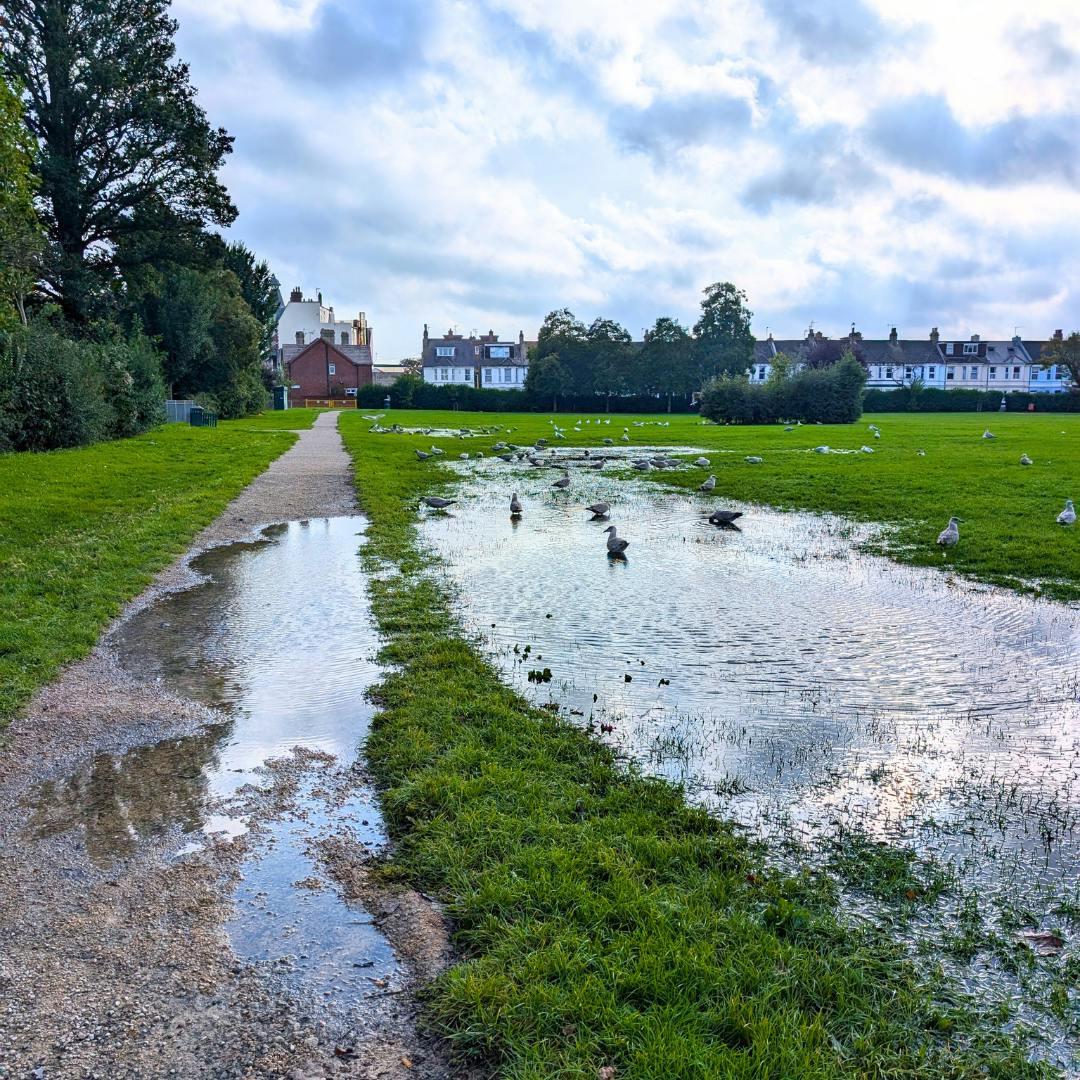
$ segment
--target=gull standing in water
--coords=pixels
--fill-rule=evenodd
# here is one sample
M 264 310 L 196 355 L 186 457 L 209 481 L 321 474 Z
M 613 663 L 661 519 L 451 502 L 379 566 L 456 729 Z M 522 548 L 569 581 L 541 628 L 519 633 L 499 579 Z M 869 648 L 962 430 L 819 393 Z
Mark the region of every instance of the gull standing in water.
M 423 504 L 433 509 L 441 510 L 455 503 L 456 500 L 438 497 L 428 496 L 421 500 Z
M 585 508 L 588 511 L 596 518 L 606 518 L 610 512 L 610 507 L 608 503 L 602 501 L 590 505 Z
M 510 511 L 512 516 L 520 516 L 522 512 L 522 505 L 519 500 L 517 492 L 514 492 L 510 501 Z
M 606 528 L 604 532 L 609 534 L 606 544 L 608 555 L 619 556 L 623 554 L 629 545 L 629 541 L 619 538 L 618 539 L 616 527 L 612 525 Z
M 563 475 L 550 486 L 562 490 L 563 490 L 569 487 L 571 481 L 568 472 L 564 470 Z

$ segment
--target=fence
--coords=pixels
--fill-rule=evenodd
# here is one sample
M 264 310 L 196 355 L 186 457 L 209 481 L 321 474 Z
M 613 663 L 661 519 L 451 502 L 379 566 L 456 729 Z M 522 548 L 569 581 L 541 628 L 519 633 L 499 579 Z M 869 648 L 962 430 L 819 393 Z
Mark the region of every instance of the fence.
M 188 423 L 190 419 L 190 414 L 193 407 L 196 407 L 196 402 L 192 400 L 165 400 L 166 419 L 168 423 Z

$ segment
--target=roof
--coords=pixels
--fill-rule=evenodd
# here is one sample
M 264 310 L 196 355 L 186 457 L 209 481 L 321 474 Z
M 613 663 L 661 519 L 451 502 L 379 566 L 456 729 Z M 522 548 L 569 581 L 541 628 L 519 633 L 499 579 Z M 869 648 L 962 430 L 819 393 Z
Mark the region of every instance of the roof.
M 313 347 L 324 343 L 343 359 L 355 365 L 370 365 L 372 361 L 370 347 L 345 344 L 336 344 L 320 337 L 303 346 L 294 344 L 282 346 L 280 350 L 281 360 L 286 364 L 290 364 L 302 354 Z

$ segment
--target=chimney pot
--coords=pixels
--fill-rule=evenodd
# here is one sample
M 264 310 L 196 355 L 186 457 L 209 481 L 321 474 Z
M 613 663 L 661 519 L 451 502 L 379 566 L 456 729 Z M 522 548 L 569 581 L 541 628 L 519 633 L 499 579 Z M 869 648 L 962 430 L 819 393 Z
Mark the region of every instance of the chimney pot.
M 1062 341 L 1064 336 L 1062 329 L 1056 329 L 1053 336 L 1053 340 L 1058 341 Z
M 932 343 L 936 344 L 939 340 L 939 331 L 937 327 L 932 327 L 930 334 L 930 339 Z

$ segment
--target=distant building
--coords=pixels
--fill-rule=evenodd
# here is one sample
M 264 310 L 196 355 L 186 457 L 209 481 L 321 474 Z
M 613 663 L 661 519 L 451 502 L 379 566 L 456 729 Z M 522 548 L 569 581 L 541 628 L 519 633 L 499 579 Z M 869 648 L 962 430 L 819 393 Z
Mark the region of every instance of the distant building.
M 316 299 L 304 299 L 300 287 L 295 287 L 278 315 L 276 348 L 280 349 L 287 345 L 304 346 L 320 338 L 342 345 L 351 345 L 372 348 L 372 331 L 363 311 L 359 312 L 357 318 L 350 320 L 337 319 L 333 306 L 324 305 L 321 291 L 317 294 Z
M 375 385 L 386 386 L 390 386 L 401 377 L 409 373 L 407 368 L 403 365 L 385 364 L 380 363 L 373 368 L 373 380 Z
M 887 339 L 865 339 L 853 326 L 846 338 L 839 339 L 839 345 L 859 353 L 868 370 L 867 388 L 896 389 L 920 381 L 924 386 L 945 389 L 977 389 L 1003 392 L 1062 393 L 1072 388 L 1067 370 L 1056 365 L 1040 363 L 1040 357 L 1049 342 L 1023 341 L 1018 335 L 1007 341 L 983 341 L 978 333 L 966 339 L 942 339 L 937 328 L 933 328 L 925 340 L 900 339 L 895 327 Z M 810 331 L 804 339 L 777 340 L 771 335 L 755 344 L 754 361 L 747 373 L 751 382 L 766 382 L 771 373 L 773 357 L 784 352 L 799 368 L 816 346 L 826 340 L 820 332 Z M 1056 330 L 1052 339 L 1061 340 L 1064 332 Z
M 484 335 L 471 335 L 467 338 L 450 330 L 443 337 L 431 337 L 425 323 L 422 344 L 421 360 L 424 382 L 444 386 L 454 385 L 490 389 L 523 389 L 528 369 L 528 348 L 531 343 L 525 341 L 523 330 L 516 341 L 503 341 L 490 330 Z
M 373 368 L 369 347 L 334 343 L 321 335 L 306 345 L 287 345 L 280 348 L 282 374 L 289 388 L 289 404 L 293 407 L 339 403 L 355 404 L 359 388 L 373 383 Z

